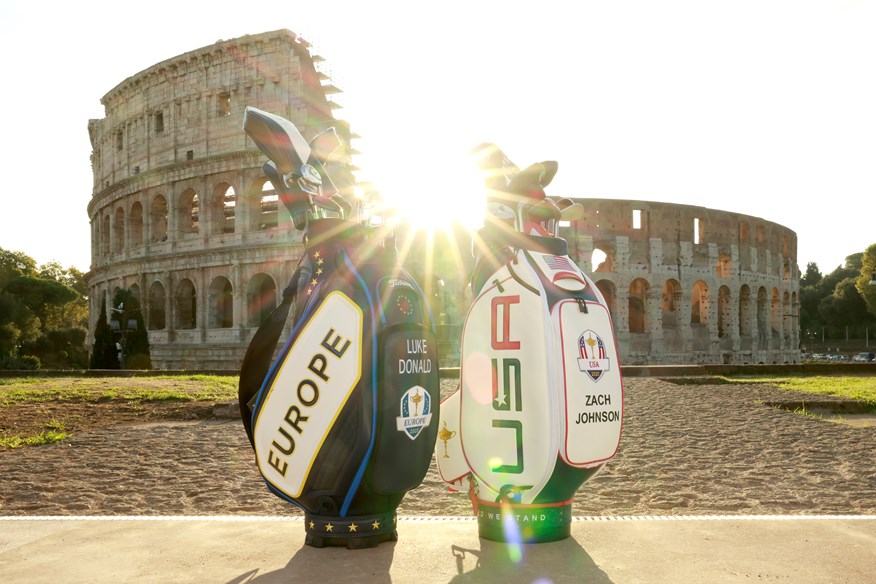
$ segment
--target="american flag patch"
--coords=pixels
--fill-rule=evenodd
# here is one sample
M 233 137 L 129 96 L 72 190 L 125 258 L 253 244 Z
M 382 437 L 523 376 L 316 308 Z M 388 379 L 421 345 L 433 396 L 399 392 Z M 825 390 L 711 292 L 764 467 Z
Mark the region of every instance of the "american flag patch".
M 548 267 L 556 271 L 561 270 L 574 272 L 575 270 L 573 264 L 567 257 L 561 256 L 555 256 L 545 255 L 544 259 Z

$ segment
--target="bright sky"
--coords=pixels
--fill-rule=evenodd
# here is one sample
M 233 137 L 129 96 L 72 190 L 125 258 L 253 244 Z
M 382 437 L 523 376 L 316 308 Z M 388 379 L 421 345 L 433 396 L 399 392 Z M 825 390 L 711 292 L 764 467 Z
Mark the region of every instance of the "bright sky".
M 87 208 L 92 188 L 87 120 L 105 116 L 99 99 L 120 82 L 160 61 L 222 40 L 286 27 L 312 42 L 342 94 L 339 113 L 362 138 L 356 142 L 364 175 L 386 191 L 439 214 L 450 208 L 458 217 L 477 212 L 469 201 L 452 199 L 463 192 L 459 160 L 479 141 L 495 142 L 521 166 L 551 158 L 560 164 L 548 195 L 666 201 L 745 213 L 783 224 L 797 233 L 799 267 L 814 261 L 825 274 L 876 241 L 876 3 L 855 1 L 739 0 L 729 2 L 509 0 L 426 3 L 376 1 L 184 2 L 153 1 L 130 9 L 126 3 L 89 1 L 46 3 L 0 0 L 0 50 L 3 56 L 0 108 L 4 113 L 0 163 L 5 178 L 0 200 L 0 248 L 23 251 L 41 263 L 52 260 L 87 271 L 91 262 Z

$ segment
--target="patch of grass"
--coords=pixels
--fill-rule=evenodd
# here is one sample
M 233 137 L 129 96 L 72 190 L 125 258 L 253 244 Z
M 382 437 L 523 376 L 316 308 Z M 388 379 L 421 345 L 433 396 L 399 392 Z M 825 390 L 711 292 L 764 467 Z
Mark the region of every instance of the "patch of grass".
M 814 419 L 823 420 L 824 416 L 820 414 L 807 410 L 805 402 L 803 402 L 801 407 L 794 409 L 793 413 Z
M 738 377 L 721 377 L 725 383 L 759 384 L 772 386 L 782 390 L 795 391 L 818 395 L 839 397 L 854 400 L 867 405 L 876 412 L 876 376 L 841 376 L 786 376 L 780 377 L 772 376 L 766 377 L 740 376 Z
M 48 444 L 62 441 L 70 437 L 70 434 L 59 432 L 52 430 L 47 430 L 35 436 L 14 436 L 8 437 L 4 436 L 0 436 L 0 449 L 17 448 L 28 446 L 32 446 Z
M 72 401 L 91 403 L 119 400 L 139 402 L 233 401 L 237 396 L 238 377 L 231 376 L 190 375 L 128 378 L 27 377 L 3 379 L 0 385 L 0 406 L 7 406 L 25 402 L 34 403 L 53 401 L 58 402 Z
M 47 430 L 58 432 L 63 432 L 66 428 L 66 424 L 64 421 L 60 421 L 53 417 L 46 425 Z

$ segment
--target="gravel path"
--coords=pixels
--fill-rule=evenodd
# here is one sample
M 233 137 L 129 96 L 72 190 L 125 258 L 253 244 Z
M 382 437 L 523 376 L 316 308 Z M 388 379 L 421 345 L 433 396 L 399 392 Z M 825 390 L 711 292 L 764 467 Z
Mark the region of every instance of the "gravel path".
M 792 413 L 762 402 L 810 401 L 812 397 L 758 385 L 681 385 L 653 378 L 626 379 L 624 433 L 619 453 L 598 475 L 580 487 L 574 503 L 575 515 L 844 514 L 876 514 L 876 426 L 856 427 Z M 103 431 L 76 436 L 64 443 L 0 452 L 0 516 L 47 515 L 295 515 L 300 511 L 268 492 L 254 464 L 252 453 L 239 420 L 202 421 L 119 425 Z M 433 464 L 421 487 L 407 494 L 398 511 L 403 515 L 469 515 L 472 509 L 466 494 L 449 494 Z

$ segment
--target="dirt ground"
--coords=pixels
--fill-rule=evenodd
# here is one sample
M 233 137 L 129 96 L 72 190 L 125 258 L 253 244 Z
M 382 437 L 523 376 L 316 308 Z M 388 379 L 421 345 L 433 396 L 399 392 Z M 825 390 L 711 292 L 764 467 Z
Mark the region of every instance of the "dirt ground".
M 73 435 L 102 430 L 113 426 L 135 422 L 188 421 L 212 418 L 217 402 L 228 403 L 237 398 L 230 394 L 221 400 L 213 399 L 182 400 L 178 399 L 139 399 L 135 394 L 139 392 L 157 392 L 168 391 L 196 396 L 204 391 L 203 382 L 163 378 L 102 379 L 72 378 L 68 379 L 49 379 L 29 385 L 28 390 L 53 393 L 52 399 L 41 399 L 37 401 L 8 399 L 4 394 L 9 388 L 0 386 L 0 437 L 33 436 L 51 430 Z M 128 397 L 110 397 L 117 394 Z

